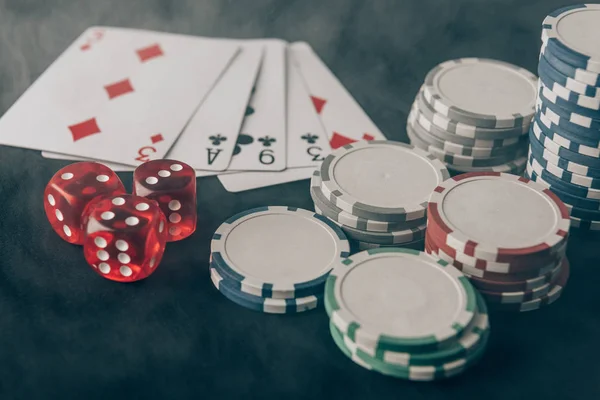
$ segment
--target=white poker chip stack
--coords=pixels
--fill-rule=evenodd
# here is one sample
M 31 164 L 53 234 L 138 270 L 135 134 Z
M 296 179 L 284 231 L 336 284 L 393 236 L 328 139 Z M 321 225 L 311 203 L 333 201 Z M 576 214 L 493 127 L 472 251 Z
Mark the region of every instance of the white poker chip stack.
M 449 174 L 444 164 L 432 155 L 410 145 L 391 141 L 360 141 L 339 148 L 330 154 L 312 176 L 310 192 L 317 212 L 340 226 L 350 241 L 354 252 L 381 247 L 406 247 L 422 250 L 424 246 L 427 201 L 431 193 L 440 183 L 449 178 Z
M 490 59 L 465 58 L 444 62 L 431 70 L 427 75 L 424 83 L 417 95 L 407 121 L 407 134 L 412 144 L 430 153 L 445 163 L 452 175 L 468 172 L 502 172 L 522 174 L 527 161 L 528 131 L 535 109 L 537 90 L 537 77 L 528 71 L 514 65 Z

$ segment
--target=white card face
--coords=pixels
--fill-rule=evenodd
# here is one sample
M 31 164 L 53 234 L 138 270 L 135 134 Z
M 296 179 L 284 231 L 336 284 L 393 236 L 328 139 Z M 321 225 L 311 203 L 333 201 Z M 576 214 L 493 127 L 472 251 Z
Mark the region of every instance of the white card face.
M 293 63 L 288 62 L 287 67 L 287 168 L 293 168 L 311 166 L 316 167 L 322 162 L 325 156 L 329 154 L 331 149 L 326 133 L 313 105 L 305 85 L 297 68 Z
M 92 160 L 87 158 L 56 153 L 42 151 L 41 154 L 44 158 L 53 159 L 76 162 L 87 161 L 92 161 L 102 163 L 116 172 L 133 172 L 135 169 L 135 167 L 127 165 L 115 163 L 112 163 L 100 160 Z M 204 171 L 196 170 L 196 177 L 200 177 L 213 176 L 218 173 L 214 171 Z
M 314 167 L 302 167 L 300 168 L 290 168 L 280 172 L 250 172 L 235 174 L 222 174 L 218 176 L 221 183 L 228 192 L 239 192 L 292 182 L 299 180 L 310 179 L 315 169 Z
M 179 135 L 193 113 L 238 51 L 238 45 L 217 40 L 180 35 L 118 28 L 90 28 L 65 51 L 16 102 L 0 120 L 0 144 L 43 150 L 130 165 L 135 165 L 148 160 L 163 157 Z
M 286 76 L 286 43 L 280 40 L 270 39 L 264 41 L 263 58 L 254 90 L 249 103 L 249 113 L 245 117 L 238 138 L 238 142 L 227 171 L 280 171 L 286 168 L 286 98 L 285 94 Z
M 297 42 L 290 45 L 290 62 L 294 62 L 298 67 L 310 94 L 314 105 L 319 115 L 329 137 L 331 148 L 335 149 L 358 140 L 368 140 L 385 139 L 385 137 L 335 76 L 307 44 L 303 42 Z
M 168 153 L 167 158 L 183 161 L 195 169 L 215 171 L 222 171 L 226 170 L 230 162 L 252 90 L 256 80 L 263 53 L 263 47 L 260 41 L 231 41 L 240 45 L 241 50 L 213 88 L 189 122 L 182 133 Z

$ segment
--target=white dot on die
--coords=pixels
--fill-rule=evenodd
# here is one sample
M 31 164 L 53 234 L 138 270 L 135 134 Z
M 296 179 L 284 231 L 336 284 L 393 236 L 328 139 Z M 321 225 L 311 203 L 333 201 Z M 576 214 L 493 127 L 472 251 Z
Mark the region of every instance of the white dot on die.
M 183 168 L 183 166 L 179 164 L 172 164 L 170 167 L 171 170 L 174 171 L 181 171 Z
M 136 217 L 132 216 L 127 218 L 126 217 L 125 223 L 130 226 L 134 226 L 138 224 L 139 223 L 139 219 Z
M 107 263 L 103 263 L 105 262 L 101 263 L 100 263 L 98 268 L 102 273 L 107 274 L 110 272 L 110 265 Z
M 165 170 L 160 170 L 158 173 L 159 176 L 162 177 L 168 177 L 172 174 L 169 171 Z
M 71 237 L 72 233 L 70 229 L 67 225 L 64 225 L 63 228 L 64 233 L 69 237 Z
M 131 259 L 130 256 L 125 253 L 119 253 L 118 255 L 118 259 L 122 264 L 126 264 L 130 263 Z
M 48 201 L 51 206 L 55 206 L 56 202 L 55 203 L 55 199 L 50 193 L 47 197 Z
M 120 267 L 120 272 L 123 276 L 128 277 L 132 275 L 132 269 L 129 267 L 124 265 Z
M 108 181 L 109 179 L 110 178 L 106 175 L 98 175 L 96 178 L 97 181 L 102 182 L 103 182 L 103 183 Z
M 155 177 L 149 177 L 145 179 L 146 183 L 150 184 L 153 185 L 151 184 L 156 184 L 158 181 L 159 180 Z
M 60 210 L 56 209 L 55 212 L 56 217 L 59 221 L 63 221 L 64 218 L 62 212 Z
M 163 233 L 162 232 L 164 229 L 164 223 L 162 220 L 159 225 L 159 233 Z
M 63 173 L 61 176 L 61 177 L 63 180 L 67 180 L 72 179 L 74 175 L 71 173 Z
M 181 203 L 177 200 L 173 200 L 169 202 L 168 206 L 170 210 L 176 211 L 180 209 L 181 207 Z
M 172 213 L 169 217 L 169 221 L 172 223 L 179 223 L 181 220 L 182 219 L 180 214 L 176 213 Z
M 149 263 L 149 267 L 152 268 L 154 267 L 156 261 L 156 257 L 152 257 Z
M 104 238 L 100 237 L 96 237 L 94 240 L 94 244 L 95 243 L 97 247 L 101 248 L 105 248 L 107 246 L 107 242 Z
M 178 227 L 173 227 L 169 228 L 169 234 L 173 236 L 177 236 L 181 233 L 181 229 Z
M 115 244 L 116 248 L 121 251 L 127 251 L 129 247 L 128 243 L 124 240 L 123 240 L 119 239 L 121 240 L 117 240 Z
M 106 211 L 101 214 L 101 218 L 104 220 L 110 220 L 115 217 L 115 214 L 113 212 L 109 211 Z
M 113 204 L 119 206 L 125 204 L 125 199 L 124 199 L 120 197 L 117 197 L 112 200 L 112 202 Z
M 136 209 L 140 211 L 144 211 L 148 210 L 150 206 L 149 205 L 148 203 L 138 203 L 135 207 Z
M 109 258 L 109 254 L 107 251 L 103 250 L 99 250 L 96 254 L 99 260 L 100 259 L 102 261 L 107 261 Z

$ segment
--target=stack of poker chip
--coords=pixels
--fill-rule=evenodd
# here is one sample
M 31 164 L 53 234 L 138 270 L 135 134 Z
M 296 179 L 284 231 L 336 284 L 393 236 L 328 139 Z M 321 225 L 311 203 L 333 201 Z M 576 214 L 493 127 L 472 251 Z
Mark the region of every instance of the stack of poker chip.
M 560 297 L 569 277 L 569 264 L 565 256 L 569 229 L 569 211 L 562 201 L 548 189 L 528 179 L 511 174 L 493 173 L 466 173 L 445 181 L 433 193 L 429 201 L 426 250 L 429 254 L 451 263 L 465 274 L 484 297 L 491 308 L 510 311 L 528 311 L 538 309 L 554 302 Z
M 530 148 L 527 175 L 532 179 L 549 188 L 569 206 L 571 213 L 571 226 L 583 230 L 600 230 L 600 46 L 598 41 L 600 36 L 600 5 L 587 4 L 558 9 L 543 20 L 542 41 L 538 70 L 539 76 L 539 92 L 536 114 L 530 130 Z
M 449 176 L 447 169 L 439 160 L 426 152 L 406 144 L 390 141 L 361 141 L 341 147 L 330 154 L 312 176 L 310 192 L 316 212 L 326 217 L 341 227 L 351 242 L 353 251 L 358 251 L 381 247 L 404 247 L 423 249 L 426 226 L 426 216 L 427 200 L 432 190 Z
M 344 234 L 337 226 L 327 219 L 311 211 L 289 207 L 270 206 L 252 209 L 235 215 L 223 223 L 214 234 L 211 244 L 210 275 L 214 285 L 226 298 L 239 305 L 253 310 L 278 314 L 296 313 L 316 308 L 322 302 L 325 283 L 327 277 L 334 264 L 349 255 L 349 243 Z
M 407 121 L 407 133 L 412 144 L 429 152 L 444 162 L 452 175 L 468 172 L 482 172 L 489 171 L 521 174 L 525 167 L 527 148 L 527 133 L 534 113 L 537 90 L 537 77 L 528 71 L 508 63 L 489 59 L 466 58 L 444 62 L 432 69 L 427 75 L 424 83 L 417 95 Z
M 425 253 L 416 250 L 397 248 L 380 248 L 357 253 L 335 266 L 327 280 L 325 291 L 325 308 L 330 320 L 330 331 L 334 342 L 347 357 L 364 368 L 394 377 L 413 380 L 428 381 L 455 376 L 476 363 L 483 355 L 487 346 L 490 329 L 485 301 L 461 272 L 443 260 L 436 260 Z

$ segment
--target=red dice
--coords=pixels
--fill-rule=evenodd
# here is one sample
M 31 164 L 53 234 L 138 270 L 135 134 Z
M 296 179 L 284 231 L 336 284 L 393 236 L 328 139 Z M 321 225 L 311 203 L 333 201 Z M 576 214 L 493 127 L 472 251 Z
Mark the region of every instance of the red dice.
M 162 159 L 147 162 L 137 167 L 133 175 L 134 182 L 133 193 L 156 201 L 167 218 L 168 241 L 176 241 L 186 238 L 195 232 L 197 220 L 196 199 L 196 178 L 195 171 L 188 165 L 178 161 Z
M 58 171 L 52 178 L 46 187 L 44 194 L 44 209 L 52 227 L 57 234 L 66 241 L 73 244 L 83 244 L 83 236 L 81 215 L 87 205 L 100 195 L 117 195 L 126 193 L 124 186 L 118 176 L 109 168 L 102 164 L 94 162 L 79 162 L 67 166 Z
M 133 195 L 120 195 L 118 196 L 106 196 L 96 200 L 85 210 L 82 218 L 85 230 L 84 235 L 84 255 L 87 262 L 102 276 L 109 279 L 122 282 L 130 282 L 143 279 L 152 274 L 159 264 L 164 252 L 167 239 L 167 222 L 165 216 L 156 203 L 146 198 Z

